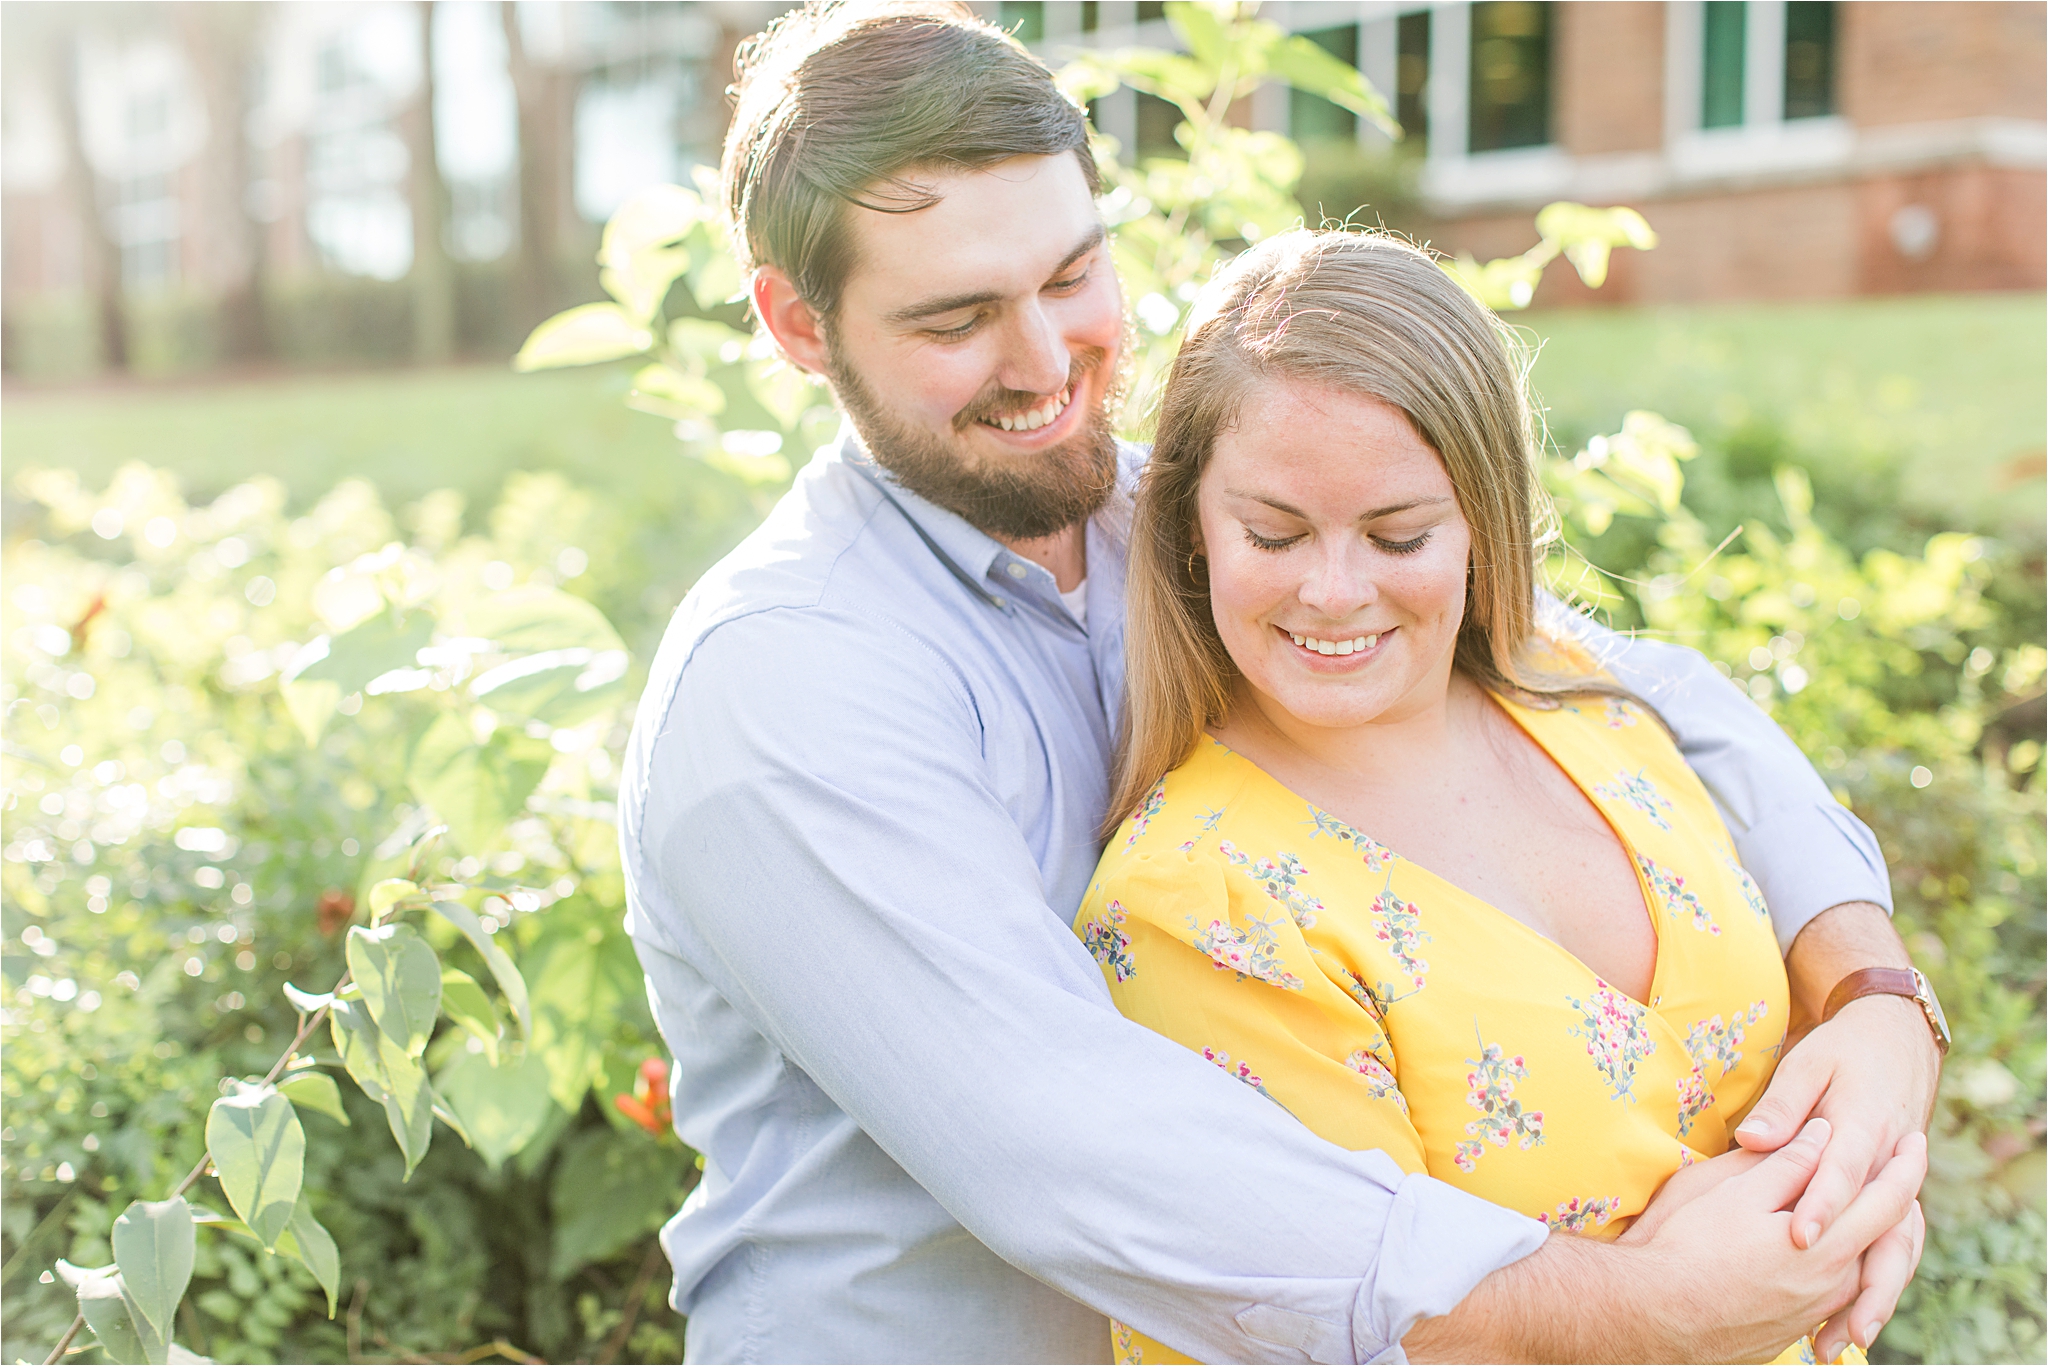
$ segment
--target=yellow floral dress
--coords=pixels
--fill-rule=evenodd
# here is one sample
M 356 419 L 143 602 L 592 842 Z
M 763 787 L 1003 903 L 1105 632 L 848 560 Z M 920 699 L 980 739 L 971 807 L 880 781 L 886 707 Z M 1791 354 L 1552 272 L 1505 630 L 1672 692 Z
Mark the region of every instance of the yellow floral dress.
M 1765 1089 L 1786 1033 L 1788 985 L 1766 906 L 1701 784 L 1656 722 L 1631 702 L 1594 696 L 1542 711 L 1502 697 L 1501 704 L 1601 811 L 1636 867 L 1659 945 L 1649 1000 L 1634 1001 L 1556 943 L 1297 796 L 1245 758 L 1212 739 L 1158 785 L 1111 841 L 1075 924 L 1125 1014 L 1194 1050 L 1337 1145 L 1382 1149 L 1397 1162 L 1577 1235 L 1617 1237 L 1675 1170 L 1729 1149 L 1732 1129 Z M 1118 1323 L 1114 1342 L 1119 1361 L 1184 1362 L 1191 1359 Z M 1780 1359 L 1813 1361 L 1808 1340 Z

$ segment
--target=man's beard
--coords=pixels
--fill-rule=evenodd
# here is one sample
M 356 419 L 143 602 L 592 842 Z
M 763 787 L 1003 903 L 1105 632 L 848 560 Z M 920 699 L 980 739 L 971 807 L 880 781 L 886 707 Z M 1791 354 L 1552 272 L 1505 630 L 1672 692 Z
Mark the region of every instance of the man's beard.
M 960 445 L 901 424 L 887 413 L 828 332 L 828 377 L 842 407 L 854 425 L 870 455 L 906 489 L 954 513 L 991 536 L 1008 541 L 1040 539 L 1086 520 L 1102 507 L 1116 484 L 1117 452 L 1111 417 L 1121 377 L 1112 375 L 1111 391 L 1083 415 L 1081 430 L 1058 445 L 1004 462 L 970 459 Z M 1019 412 L 1042 404 L 1045 396 L 1000 390 L 978 399 L 953 420 L 953 429 L 963 439 L 980 418 L 994 412 Z M 1104 352 L 1095 349 L 1073 360 L 1068 383 L 1071 402 L 1084 402 L 1084 382 L 1108 361 Z

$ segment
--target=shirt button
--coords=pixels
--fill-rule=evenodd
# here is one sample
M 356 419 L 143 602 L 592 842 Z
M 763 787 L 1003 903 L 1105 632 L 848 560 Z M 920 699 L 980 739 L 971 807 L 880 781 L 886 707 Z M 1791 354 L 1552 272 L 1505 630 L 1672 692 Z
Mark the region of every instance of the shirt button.
M 1007 573 L 1014 579 L 1021 580 L 1027 576 L 1028 570 L 1024 564 L 1017 562 L 1012 562 L 1006 566 Z

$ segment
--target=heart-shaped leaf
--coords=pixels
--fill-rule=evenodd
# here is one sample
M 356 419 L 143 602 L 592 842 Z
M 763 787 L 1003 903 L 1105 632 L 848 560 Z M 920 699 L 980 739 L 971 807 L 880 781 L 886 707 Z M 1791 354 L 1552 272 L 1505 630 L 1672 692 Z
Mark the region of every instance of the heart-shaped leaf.
M 112 1245 L 125 1288 L 137 1311 L 158 1336 L 167 1339 L 172 1335 L 174 1314 L 192 1275 L 196 1240 L 191 1209 L 180 1196 L 161 1202 L 133 1202 L 113 1224 Z
M 555 753 L 547 742 L 516 732 L 500 731 L 483 744 L 477 743 L 466 719 L 449 712 L 437 720 L 418 741 L 406 774 L 413 792 L 447 823 L 458 844 L 468 852 L 487 852 L 497 845 L 506 825 L 525 809 L 526 802 L 546 773 Z
M 117 1274 L 90 1278 L 76 1286 L 79 1312 L 93 1332 L 109 1361 L 125 1363 L 149 1363 L 158 1366 L 167 1361 L 167 1347 L 162 1338 L 137 1322 Z
M 439 961 L 430 945 L 409 925 L 388 924 L 376 927 L 352 926 L 346 939 L 346 956 L 352 977 L 361 988 L 365 1005 L 381 1030 L 411 1058 L 422 1055 L 440 1009 L 441 977 Z
M 242 1088 L 237 1094 L 216 1099 L 209 1113 L 206 1128 L 207 1147 L 222 1187 L 234 1209 L 265 1244 L 272 1249 L 288 1223 L 301 1188 L 305 1145 L 302 1127 L 290 1101 L 270 1086 Z
M 493 1065 L 484 1055 L 463 1053 L 438 1075 L 438 1087 L 445 1101 L 462 1117 L 472 1145 L 493 1170 L 532 1139 L 547 1118 L 550 1102 L 548 1069 L 544 1060 L 531 1053 Z

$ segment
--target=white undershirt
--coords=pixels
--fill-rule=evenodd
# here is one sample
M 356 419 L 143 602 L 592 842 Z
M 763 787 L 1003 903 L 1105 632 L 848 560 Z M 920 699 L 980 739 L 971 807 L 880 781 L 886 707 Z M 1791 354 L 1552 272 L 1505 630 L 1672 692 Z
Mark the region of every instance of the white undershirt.
M 1084 578 L 1074 589 L 1059 593 L 1063 603 L 1085 631 L 1087 626 L 1086 593 L 1086 579 Z

